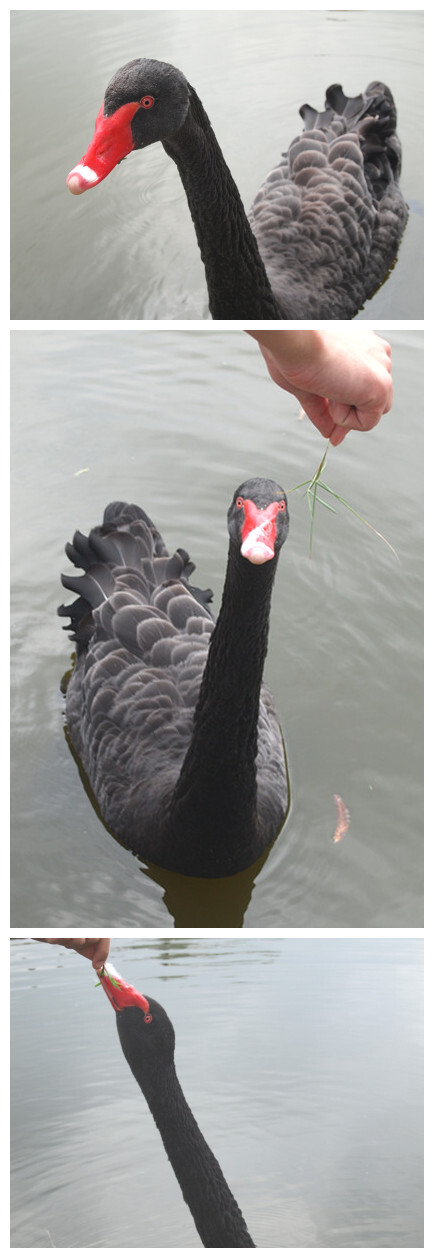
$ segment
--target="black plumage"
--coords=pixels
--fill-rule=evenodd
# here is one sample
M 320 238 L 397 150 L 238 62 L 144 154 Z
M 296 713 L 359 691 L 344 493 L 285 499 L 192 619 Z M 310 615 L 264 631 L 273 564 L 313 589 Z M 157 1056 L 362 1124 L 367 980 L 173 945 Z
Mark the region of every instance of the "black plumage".
M 338 84 L 327 89 L 324 112 L 318 112 L 305 104 L 300 110 L 306 129 L 293 142 L 263 183 L 248 217 L 200 99 L 180 71 L 162 62 L 138 59 L 119 69 L 108 86 L 93 140 L 81 162 L 70 172 L 67 182 L 72 192 L 79 193 L 101 181 L 124 155 L 160 140 L 179 170 L 189 204 L 206 273 L 211 314 L 215 318 L 252 319 L 351 319 L 385 278 L 396 256 L 408 213 L 398 182 L 401 168 L 401 147 L 396 132 L 396 110 L 390 89 L 380 82 L 372 82 L 361 95 L 348 99 Z
M 228 1185 L 218 1162 L 207 1143 L 187 1102 L 177 1076 L 174 1059 L 175 1035 L 173 1026 L 164 1008 L 156 1001 L 137 992 L 108 965 L 100 974 L 101 983 L 116 1011 L 117 1029 L 124 1054 L 134 1076 L 145 1097 L 161 1136 L 167 1154 L 204 1246 L 217 1248 L 254 1247 L 240 1209 Z
M 289 521 L 285 493 L 273 480 L 253 479 L 238 487 L 228 512 L 229 552 L 221 610 L 215 628 L 209 605 L 212 591 L 198 589 L 189 582 L 194 566 L 183 548 L 170 557 L 157 529 L 141 508 L 113 502 L 105 511 L 103 525 L 85 537 L 78 532 L 65 550 L 76 567 L 85 569 L 84 576 L 62 576 L 63 585 L 79 595 L 74 605 L 59 607 L 59 615 L 69 615 L 78 657 L 65 697 L 70 740 L 84 768 L 106 824 L 124 845 L 144 859 L 188 875 L 221 877 L 249 867 L 274 840 L 283 823 L 288 808 L 288 787 L 283 742 L 272 698 L 262 679 L 267 646 L 271 595 L 280 548 L 287 534 Z

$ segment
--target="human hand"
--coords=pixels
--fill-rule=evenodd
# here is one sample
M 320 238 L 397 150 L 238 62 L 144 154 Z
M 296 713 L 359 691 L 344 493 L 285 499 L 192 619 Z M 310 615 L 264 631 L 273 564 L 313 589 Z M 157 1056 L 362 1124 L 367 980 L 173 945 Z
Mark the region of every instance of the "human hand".
M 79 954 L 91 960 L 94 970 L 100 970 L 108 958 L 110 945 L 110 939 L 97 938 L 40 938 L 36 941 L 52 944 L 62 945 L 67 948 L 76 950 Z
M 335 446 L 343 441 L 349 430 L 367 431 L 374 427 L 383 415 L 392 408 L 393 394 L 390 344 L 375 333 L 349 328 L 341 332 L 295 331 L 289 330 L 249 333 L 258 341 L 272 379 L 280 386 L 297 397 L 304 411 L 322 434 Z

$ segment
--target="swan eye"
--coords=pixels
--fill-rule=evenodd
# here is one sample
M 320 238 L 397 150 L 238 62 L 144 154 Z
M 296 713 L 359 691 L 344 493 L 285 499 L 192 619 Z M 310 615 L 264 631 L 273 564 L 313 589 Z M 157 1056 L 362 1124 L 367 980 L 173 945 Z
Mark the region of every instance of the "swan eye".
M 152 1021 L 152 1014 L 148 1014 L 150 1013 L 144 1015 L 144 1020 L 147 1024 L 148 1023 Z
M 285 504 L 284 500 L 281 500 L 278 505 L 278 510 L 284 512 L 286 508 L 286 504 Z
M 154 97 L 150 95 L 146 95 L 141 99 L 140 103 L 143 108 L 147 109 L 151 108 L 154 104 Z
M 239 496 L 236 500 L 236 504 L 237 508 L 241 508 L 244 504 L 244 500 L 243 497 Z

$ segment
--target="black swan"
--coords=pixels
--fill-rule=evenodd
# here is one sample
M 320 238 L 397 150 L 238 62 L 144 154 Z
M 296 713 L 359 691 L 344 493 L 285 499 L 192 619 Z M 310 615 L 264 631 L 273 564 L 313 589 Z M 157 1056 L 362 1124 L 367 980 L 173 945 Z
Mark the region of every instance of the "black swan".
M 121 978 L 110 964 L 99 972 L 100 981 L 116 1012 L 117 1029 L 126 1060 L 145 1097 L 161 1136 L 163 1143 L 204 1247 L 255 1247 L 237 1203 L 230 1190 L 217 1161 L 205 1140 L 189 1107 L 177 1077 L 174 1060 L 175 1038 L 174 1028 L 162 1006 L 153 999 L 143 996 Z
M 186 193 L 206 273 L 211 316 L 222 319 L 351 319 L 385 278 L 395 256 L 409 214 L 398 184 L 402 148 L 396 133 L 396 109 L 389 87 L 373 81 L 362 95 L 348 99 L 338 84 L 327 89 L 325 108 L 321 114 L 306 104 L 299 110 L 306 127 L 265 180 L 247 219 L 236 187 L 199 98 L 182 73 L 172 66 L 155 60 L 137 59 L 118 70 L 108 85 L 88 151 L 67 176 L 68 189 L 77 195 L 100 183 L 126 154 L 160 140 L 168 155 L 175 161 Z
M 158 531 L 141 508 L 116 501 L 105 509 L 103 524 L 86 537 L 77 532 L 65 552 L 85 576 L 62 576 L 62 585 L 80 595 L 73 605 L 59 607 L 59 615 L 70 617 L 78 658 L 67 689 L 66 710 L 70 739 L 86 773 L 107 826 L 124 845 L 145 860 L 183 874 L 207 877 L 229 876 L 251 866 L 277 836 L 288 809 L 288 785 L 282 738 L 270 692 L 261 683 L 267 647 L 271 594 L 280 548 L 288 534 L 289 520 L 285 492 L 272 480 L 250 479 L 236 490 L 228 514 L 229 552 L 222 604 L 216 627 L 208 606 L 213 592 L 192 587 L 188 580 L 195 566 L 182 548 L 170 556 Z

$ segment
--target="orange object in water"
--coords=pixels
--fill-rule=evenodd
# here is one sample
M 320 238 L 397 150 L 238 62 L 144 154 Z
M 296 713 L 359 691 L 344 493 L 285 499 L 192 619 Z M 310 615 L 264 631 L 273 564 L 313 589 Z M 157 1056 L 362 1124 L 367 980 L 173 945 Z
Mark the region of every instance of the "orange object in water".
M 334 799 L 337 811 L 337 823 L 333 838 L 334 843 L 341 841 L 348 829 L 350 818 L 349 812 L 343 801 L 339 795 L 335 794 Z

